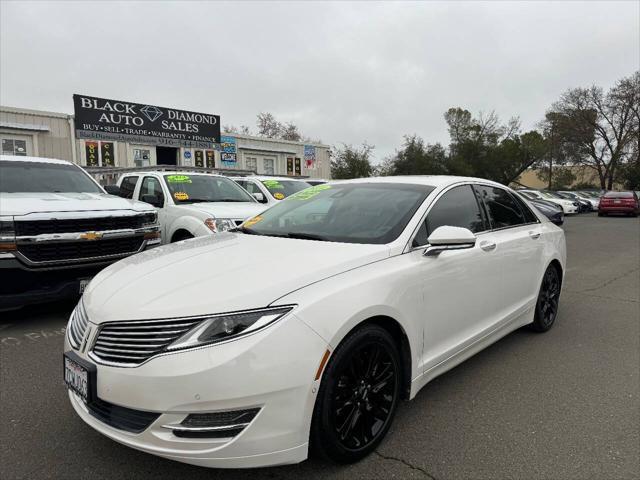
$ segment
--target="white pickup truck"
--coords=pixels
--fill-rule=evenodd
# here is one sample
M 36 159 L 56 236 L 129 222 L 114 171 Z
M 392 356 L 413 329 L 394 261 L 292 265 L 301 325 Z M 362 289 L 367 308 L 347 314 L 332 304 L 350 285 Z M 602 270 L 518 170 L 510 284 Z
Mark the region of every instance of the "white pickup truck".
M 89 279 L 107 265 L 117 260 L 160 244 L 157 214 L 148 204 L 127 200 L 110 195 L 81 168 L 67 161 L 33 157 L 0 155 L 0 310 L 16 308 L 28 304 L 79 296 Z
M 143 201 L 157 208 L 163 243 L 170 243 L 194 237 L 212 234 L 228 230 L 241 224 L 246 219 L 254 216 L 265 210 L 266 206 L 260 204 L 248 193 L 233 181 L 221 175 L 180 171 L 145 171 L 121 174 L 116 186 L 107 186 L 107 191 L 125 198 Z

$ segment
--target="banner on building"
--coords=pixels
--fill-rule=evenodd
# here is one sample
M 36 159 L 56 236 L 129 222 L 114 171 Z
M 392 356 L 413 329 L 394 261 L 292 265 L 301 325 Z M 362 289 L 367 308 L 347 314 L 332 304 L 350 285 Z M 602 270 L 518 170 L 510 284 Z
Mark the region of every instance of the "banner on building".
M 206 164 L 207 168 L 214 168 L 215 166 L 215 160 L 214 151 L 212 150 L 208 150 L 205 152 L 206 158 Z
M 311 170 L 316 169 L 316 150 L 315 146 L 309 145 L 304 145 L 304 154 L 305 168 Z
M 109 167 L 114 167 L 115 165 L 114 146 L 114 142 L 100 142 L 101 153 L 102 161 L 102 166 Z
M 203 151 L 201 150 L 196 150 L 195 153 L 195 166 L 198 167 L 204 167 Z
M 73 94 L 76 134 L 78 138 L 98 140 L 124 141 L 165 146 L 194 148 L 213 148 L 220 140 L 220 116 L 194 112 L 116 100 L 112 100 Z
M 287 175 L 288 175 L 292 176 L 294 173 L 294 158 L 292 157 L 287 157 L 286 162 L 287 160 Z
M 85 144 L 86 162 L 86 166 L 91 167 L 95 167 L 99 166 L 99 146 L 98 142 L 92 141 L 86 141 Z
M 296 157 L 295 160 L 295 175 L 297 176 L 301 176 L 301 159 L 298 157 Z
M 235 166 L 237 161 L 237 147 L 236 138 L 231 136 L 222 136 L 220 140 L 221 161 L 224 166 Z

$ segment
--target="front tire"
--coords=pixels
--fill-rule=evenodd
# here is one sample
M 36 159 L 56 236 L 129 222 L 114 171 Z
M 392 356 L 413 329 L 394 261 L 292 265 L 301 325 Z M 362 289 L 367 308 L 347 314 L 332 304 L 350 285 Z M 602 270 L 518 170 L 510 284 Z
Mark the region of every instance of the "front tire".
M 310 436 L 311 447 L 313 452 L 339 463 L 352 463 L 365 457 L 378 446 L 390 428 L 400 396 L 401 382 L 400 354 L 392 336 L 386 330 L 374 325 L 367 325 L 350 334 L 334 352 L 323 374 L 314 410 Z
M 548 331 L 554 325 L 558 311 L 560 291 L 560 275 L 557 268 L 553 265 L 549 265 L 546 270 L 543 278 L 535 308 L 534 320 L 530 325 L 530 329 L 540 333 Z

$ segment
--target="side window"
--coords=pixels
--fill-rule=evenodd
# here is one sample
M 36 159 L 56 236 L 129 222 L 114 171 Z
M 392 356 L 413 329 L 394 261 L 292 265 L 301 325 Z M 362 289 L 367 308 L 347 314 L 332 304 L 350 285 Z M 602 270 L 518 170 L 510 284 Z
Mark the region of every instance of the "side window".
M 247 188 L 247 182 L 242 180 L 235 180 L 240 186 L 246 190 Z
M 437 228 L 445 225 L 466 228 L 475 233 L 486 230 L 478 202 L 470 185 L 463 185 L 449 190 L 439 198 L 429 212 L 425 221 L 421 226 L 413 242 L 414 247 L 427 244 L 428 236 Z
M 496 187 L 480 185 L 476 185 L 475 188 L 479 198 L 483 201 L 487 208 L 491 223 L 493 229 L 505 228 L 527 223 L 523 213 L 513 197 L 506 190 Z
M 517 196 L 519 195 L 512 195 L 519 206 L 524 216 L 525 223 L 537 223 L 539 220 L 522 199 Z
M 157 196 L 160 201 L 159 204 L 164 205 L 164 195 L 161 186 L 160 182 L 157 178 L 153 177 L 144 177 L 141 185 L 139 194 L 138 199 L 142 201 L 142 197 L 145 195 L 153 195 Z
M 133 194 L 138 180 L 138 176 L 129 176 L 122 179 L 120 187 L 120 196 L 124 198 L 131 199 L 133 198 Z

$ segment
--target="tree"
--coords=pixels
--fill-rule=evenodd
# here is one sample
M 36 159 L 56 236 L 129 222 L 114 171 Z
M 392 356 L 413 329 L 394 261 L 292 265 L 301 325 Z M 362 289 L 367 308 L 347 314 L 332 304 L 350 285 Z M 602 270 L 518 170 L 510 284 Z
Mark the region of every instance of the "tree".
M 269 138 L 280 138 L 282 134 L 283 129 L 283 125 L 270 113 L 266 112 L 262 112 L 257 115 L 256 123 L 258 131 L 257 130 L 257 135 Z
M 349 145 L 343 144 L 342 148 L 332 147 L 331 154 L 331 175 L 333 179 L 345 179 L 369 177 L 373 175 L 375 170 L 371 162 L 371 158 L 374 147 L 365 143 L 360 148 Z
M 606 93 L 599 87 L 594 85 L 588 88 L 576 88 L 566 91 L 552 107 L 552 112 L 564 120 L 558 124 L 557 132 L 573 154 L 572 160 L 594 169 L 598 174 L 602 189 L 612 189 L 618 168 L 627 161 L 632 154 L 634 144 L 638 146 L 638 89 L 640 85 L 638 71 L 630 77 L 622 79 Z
M 398 151 L 384 163 L 380 173 L 391 175 L 430 175 L 443 174 L 447 173 L 447 167 L 446 165 L 447 157 L 445 149 L 439 143 L 433 144 L 425 144 L 422 138 L 415 135 L 406 135 L 402 148 Z

